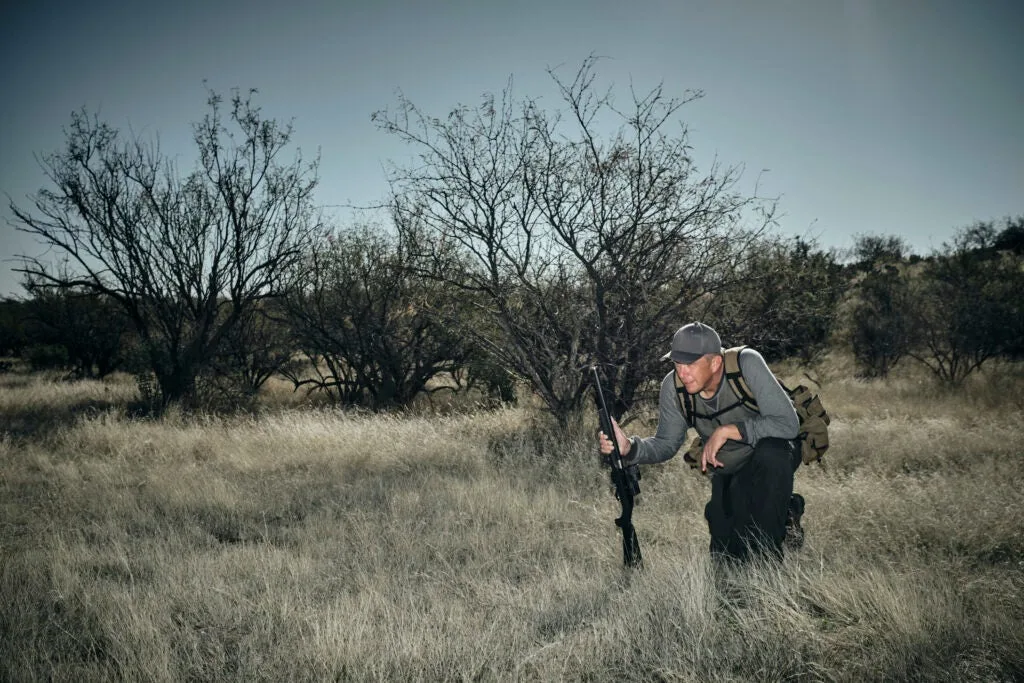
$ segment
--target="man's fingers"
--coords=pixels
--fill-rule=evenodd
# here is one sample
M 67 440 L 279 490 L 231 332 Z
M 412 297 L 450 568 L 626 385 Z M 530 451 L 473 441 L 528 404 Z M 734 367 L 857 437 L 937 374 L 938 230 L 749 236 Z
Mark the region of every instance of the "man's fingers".
M 615 419 L 611 418 L 612 425 L 615 439 L 621 451 L 625 452 L 627 446 L 628 440 Z
M 702 472 L 706 472 L 707 465 L 709 464 L 716 468 L 722 466 L 720 461 L 717 458 L 717 453 L 706 446 L 702 451 Z

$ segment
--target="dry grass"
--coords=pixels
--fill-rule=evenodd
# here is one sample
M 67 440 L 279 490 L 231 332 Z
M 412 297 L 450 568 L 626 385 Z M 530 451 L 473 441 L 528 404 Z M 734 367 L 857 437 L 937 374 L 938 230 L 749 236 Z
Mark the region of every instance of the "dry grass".
M 363 416 L 288 406 L 256 416 L 129 420 L 119 406 L 132 399 L 123 383 L 73 385 L 7 378 L 0 382 L 0 417 L 8 434 L 0 440 L 0 677 L 19 681 L 342 680 L 1019 680 L 1024 678 L 1024 465 L 1017 445 L 1024 434 L 1020 377 L 973 383 L 961 398 L 940 391 L 913 374 L 874 384 L 844 380 L 839 371 L 824 380 L 823 396 L 836 417 L 828 466 L 800 469 L 796 487 L 807 497 L 807 545 L 779 567 L 755 566 L 724 577 L 706 559 L 707 534 L 701 514 L 709 488 L 679 460 L 644 469 L 643 499 L 634 516 L 647 564 L 644 572 L 623 573 L 614 502 L 587 435 L 554 435 L 517 410 L 430 417 Z

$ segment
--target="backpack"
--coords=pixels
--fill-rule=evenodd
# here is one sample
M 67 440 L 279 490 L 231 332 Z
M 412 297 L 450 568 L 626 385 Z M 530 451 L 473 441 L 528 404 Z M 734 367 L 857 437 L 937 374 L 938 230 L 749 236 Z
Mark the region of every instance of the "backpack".
M 820 462 L 822 457 L 829 447 L 828 427 L 830 418 L 821 401 L 819 396 L 806 386 L 802 384 L 791 389 L 776 376 L 776 379 L 792 401 L 798 417 L 800 426 L 797 438 L 801 445 L 801 457 L 803 463 Z M 743 378 L 739 363 L 739 354 L 746 346 L 739 346 L 723 351 L 725 373 L 724 377 L 743 405 L 756 412 L 758 408 L 755 398 Z M 697 466 L 700 461 L 703 444 L 701 437 L 697 436 L 691 444 L 683 458 L 693 466 Z M 678 396 L 681 409 L 688 422 L 692 424 L 691 416 L 693 411 L 692 400 L 685 391 L 679 391 Z

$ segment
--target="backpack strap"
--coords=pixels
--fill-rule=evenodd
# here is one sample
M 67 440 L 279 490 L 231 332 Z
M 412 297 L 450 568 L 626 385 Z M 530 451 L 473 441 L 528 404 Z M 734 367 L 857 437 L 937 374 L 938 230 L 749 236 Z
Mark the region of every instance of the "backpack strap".
M 699 417 L 706 419 L 713 419 L 739 405 L 743 405 L 754 411 L 758 410 L 757 402 L 743 378 L 738 359 L 739 353 L 747 346 L 738 346 L 723 351 L 724 378 L 737 396 L 739 401 L 708 415 L 700 414 Z M 696 411 L 694 397 L 688 393 L 676 373 L 674 379 L 677 395 L 682 413 L 688 424 L 693 425 L 693 417 Z
M 679 378 L 677 373 L 674 373 L 674 382 L 676 386 L 677 398 L 679 402 L 681 411 L 688 424 L 693 427 L 693 416 L 695 412 L 695 406 L 693 396 L 688 393 Z
M 739 363 L 739 353 L 748 346 L 739 346 L 723 351 L 726 371 L 725 376 L 733 390 L 741 400 L 745 406 L 753 410 L 758 411 L 757 401 L 743 377 Z M 776 381 L 791 399 L 797 390 L 789 388 L 773 371 L 773 376 Z
M 746 346 L 742 345 L 726 349 L 723 353 L 724 368 L 725 372 L 724 376 L 729 385 L 744 406 L 753 411 L 758 411 L 758 405 L 755 397 L 743 377 L 739 362 L 739 354 Z

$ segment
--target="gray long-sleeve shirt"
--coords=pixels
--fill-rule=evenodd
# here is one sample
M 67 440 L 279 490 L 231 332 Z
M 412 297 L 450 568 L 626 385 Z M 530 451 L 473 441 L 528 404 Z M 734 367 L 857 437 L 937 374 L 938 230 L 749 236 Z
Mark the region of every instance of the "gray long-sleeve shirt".
M 660 390 L 658 427 L 655 435 L 647 438 L 632 437 L 628 463 L 654 464 L 672 458 L 684 443 L 687 430 L 694 426 L 703 440 L 707 440 L 714 428 L 721 424 L 736 424 L 742 438 L 740 442 L 729 440 L 719 453 L 719 459 L 725 465 L 720 471 L 728 473 L 737 469 L 748 459 L 759 440 L 768 437 L 795 439 L 799 430 L 799 421 L 791 401 L 768 367 L 760 353 L 753 349 L 745 348 L 739 353 L 738 360 L 743 378 L 758 404 L 758 410 L 754 411 L 742 406 L 736 406 L 715 420 L 695 419 L 693 426 L 688 422 L 681 409 L 674 378 L 674 370 L 663 379 Z M 697 415 L 713 414 L 733 404 L 737 398 L 723 377 L 715 395 L 707 400 L 698 394 L 693 397 Z

